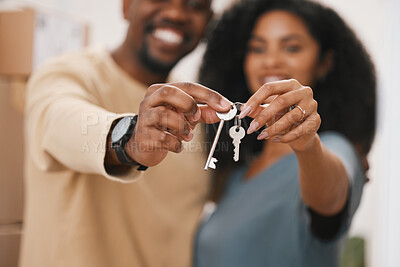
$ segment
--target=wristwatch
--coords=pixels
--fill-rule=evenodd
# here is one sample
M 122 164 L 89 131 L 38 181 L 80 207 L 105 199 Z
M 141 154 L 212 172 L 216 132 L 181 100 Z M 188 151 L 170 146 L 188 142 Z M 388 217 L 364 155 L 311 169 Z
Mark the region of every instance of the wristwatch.
M 125 146 L 131 137 L 135 128 L 137 120 L 138 115 L 132 116 L 124 117 L 118 121 L 111 133 L 111 139 L 112 143 L 111 146 L 114 150 L 119 160 L 123 164 L 125 164 L 138 167 L 137 170 L 142 171 L 146 170 L 148 167 L 140 164 L 136 162 L 129 157 L 125 151 Z

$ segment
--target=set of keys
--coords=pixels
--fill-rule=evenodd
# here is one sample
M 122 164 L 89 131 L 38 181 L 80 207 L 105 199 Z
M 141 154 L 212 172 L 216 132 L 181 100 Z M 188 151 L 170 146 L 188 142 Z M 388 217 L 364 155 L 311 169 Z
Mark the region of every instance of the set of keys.
M 241 121 L 239 118 L 239 114 L 241 110 L 242 103 L 237 102 L 232 104 L 231 108 L 227 113 L 222 113 L 216 112 L 219 119 L 221 119 L 211 148 L 204 169 L 205 171 L 209 168 L 216 169 L 216 165 L 217 159 L 213 157 L 214 152 L 216 147 L 225 122 L 229 121 L 234 119 L 234 124 L 229 130 L 229 134 L 233 141 L 232 141 L 234 148 L 234 154 L 233 158 L 236 163 L 239 159 L 239 147 L 242 139 L 246 134 L 245 130 L 241 125 Z

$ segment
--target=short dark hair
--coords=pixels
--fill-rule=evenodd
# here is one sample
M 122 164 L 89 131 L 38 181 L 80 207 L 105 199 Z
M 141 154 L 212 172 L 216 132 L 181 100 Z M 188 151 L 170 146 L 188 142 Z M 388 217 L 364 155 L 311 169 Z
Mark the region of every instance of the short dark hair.
M 358 149 L 362 156 L 366 156 L 371 147 L 375 133 L 376 121 L 376 80 L 374 66 L 368 54 L 359 40 L 351 29 L 335 11 L 318 3 L 307 0 L 245 0 L 236 4 L 224 13 L 211 35 L 199 74 L 199 82 L 219 92 L 233 101 L 245 102 L 250 96 L 250 91 L 247 86 L 243 68 L 248 42 L 255 24 L 261 15 L 273 10 L 281 10 L 289 12 L 301 18 L 312 36 L 320 46 L 320 59 L 324 58 L 328 51 L 333 51 L 334 66 L 324 79 L 316 82 L 313 87 L 314 97 L 318 103 L 318 112 L 321 116 L 322 122 L 319 132 L 331 130 L 341 133 L 351 140 Z M 242 163 L 252 159 L 253 155 L 261 150 L 262 146 L 260 142 L 256 142 L 256 137 L 252 136 L 243 139 L 240 149 Z M 231 169 L 232 163 L 231 155 L 227 150 L 231 151 L 232 147 L 221 147 L 216 153 L 219 169 Z M 207 135 L 209 140 L 213 140 L 216 126 L 210 124 L 207 128 Z M 222 143 L 229 144 L 231 140 L 225 130 L 220 139 Z

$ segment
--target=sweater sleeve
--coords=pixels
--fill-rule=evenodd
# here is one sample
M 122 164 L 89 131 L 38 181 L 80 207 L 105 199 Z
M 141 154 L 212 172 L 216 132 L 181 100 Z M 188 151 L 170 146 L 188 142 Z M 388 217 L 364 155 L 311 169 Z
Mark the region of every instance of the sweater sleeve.
M 90 74 L 93 70 L 85 64 L 78 66 L 54 61 L 43 67 L 31 77 L 27 89 L 25 113 L 25 139 L 28 155 L 41 170 L 52 172 L 68 169 L 82 173 L 101 175 L 112 180 L 122 182 L 131 182 L 142 173 L 134 169 L 119 176 L 109 174 L 105 169 L 104 162 L 107 146 L 107 138 L 112 122 L 121 117 L 135 114 L 116 114 L 101 107 L 100 102 L 95 92 L 91 87 L 91 81 L 83 74 Z

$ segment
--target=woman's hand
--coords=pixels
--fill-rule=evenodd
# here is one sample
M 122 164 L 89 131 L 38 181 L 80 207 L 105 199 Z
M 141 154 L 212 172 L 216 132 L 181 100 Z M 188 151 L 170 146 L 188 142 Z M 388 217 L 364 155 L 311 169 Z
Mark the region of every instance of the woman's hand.
M 313 97 L 313 92 L 310 87 L 301 85 L 298 81 L 294 79 L 285 80 L 267 83 L 262 86 L 258 90 L 247 102 L 242 108 L 240 119 L 248 115 L 254 118 L 246 134 L 250 134 L 262 127 L 263 125 L 267 126 L 257 138 L 260 139 L 270 139 L 275 142 L 287 143 L 296 151 L 304 151 L 311 147 L 315 139 L 318 128 L 319 129 L 321 122 L 320 116 L 317 112 L 317 103 Z M 269 106 L 265 108 L 259 106 L 267 102 L 271 97 L 273 99 Z

